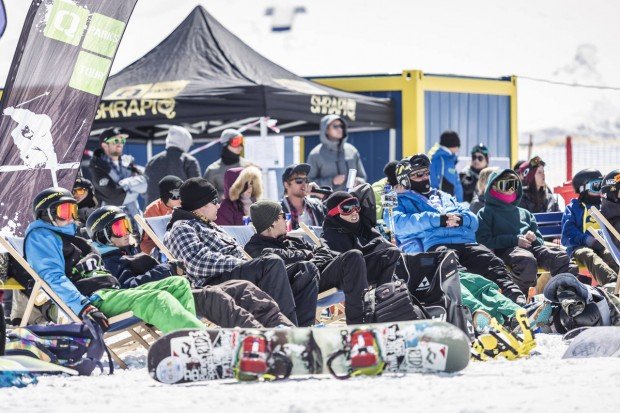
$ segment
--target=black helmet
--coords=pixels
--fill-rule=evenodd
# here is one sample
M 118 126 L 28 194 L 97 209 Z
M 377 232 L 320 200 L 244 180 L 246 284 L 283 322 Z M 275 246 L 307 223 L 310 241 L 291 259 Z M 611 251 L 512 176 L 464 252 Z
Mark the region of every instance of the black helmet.
M 409 176 L 413 171 L 409 158 L 404 158 L 396 165 L 396 169 L 395 171 L 397 183 L 407 189 L 411 189 L 411 182 Z
M 601 187 L 601 191 L 602 197 L 606 199 L 611 202 L 620 203 L 620 200 L 618 194 L 620 190 L 620 169 L 616 169 L 607 174 L 603 180 Z
M 594 180 L 602 180 L 603 177 L 601 172 L 593 168 L 589 168 L 580 171 L 575 174 L 572 180 L 572 185 L 575 193 L 579 195 L 583 193 L 587 192 L 586 184 Z
M 93 211 L 88 218 L 86 224 L 86 229 L 89 236 L 92 240 L 105 244 L 110 244 L 112 235 L 111 230 L 111 224 L 120 219 L 127 218 L 127 215 L 119 208 L 115 206 L 104 206 Z
M 54 207 L 62 203 L 68 202 L 77 203 L 71 192 L 64 188 L 58 187 L 52 187 L 45 189 L 35 196 L 33 203 L 33 211 L 35 219 L 42 219 L 49 222 L 53 222 L 57 218 L 55 209 Z
M 414 155 L 409 158 L 409 162 L 411 166 L 411 172 L 413 172 L 421 169 L 425 169 L 430 167 L 431 162 L 429 158 L 426 154 L 422 153 L 419 153 Z

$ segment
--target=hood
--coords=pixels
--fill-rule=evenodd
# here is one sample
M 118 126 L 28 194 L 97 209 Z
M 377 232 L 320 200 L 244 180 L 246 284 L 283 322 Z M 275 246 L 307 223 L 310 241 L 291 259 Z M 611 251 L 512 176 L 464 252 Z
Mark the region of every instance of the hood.
M 485 204 L 499 206 L 505 206 L 508 205 L 490 195 L 490 190 L 495 182 L 499 179 L 502 174 L 507 173 L 511 173 L 514 177 L 518 179 L 517 188 L 517 198 L 509 205 L 515 206 L 519 205 L 523 196 L 523 187 L 521 181 L 513 170 L 507 168 L 500 171 L 497 171 L 491 174 L 488 181 L 484 196 Z
M 45 228 L 55 232 L 73 236 L 76 234 L 77 227 L 75 223 L 61 227 L 55 226 L 40 219 L 38 219 L 28 225 L 26 232 L 26 237 L 32 230 L 40 228 Z
M 199 220 L 199 217 L 192 213 L 181 208 L 174 208 L 171 217 L 170 221 L 165 229 L 170 230 L 176 221 L 191 220 Z
M 252 181 L 253 189 L 251 197 L 254 199 L 259 199 L 262 195 L 262 183 L 261 172 L 256 166 L 249 166 L 245 168 L 232 168 L 226 171 L 224 177 L 224 196 L 232 201 L 238 201 L 246 183 L 247 182 Z
M 439 158 L 444 158 L 453 159 L 458 158 L 458 155 L 453 153 L 447 148 L 443 146 L 438 145 L 434 147 L 429 151 L 429 155 L 432 159 Z M 430 152 L 434 150 L 434 151 L 431 156 Z
M 337 115 L 327 115 L 321 119 L 320 124 L 320 140 L 322 144 L 328 148 L 333 151 L 338 151 L 341 146 L 348 140 L 347 128 L 347 124 L 345 120 L 341 117 Z M 343 133 L 344 135 L 342 140 L 338 142 L 332 141 L 328 139 L 326 134 L 327 126 L 336 119 L 340 119 L 343 123 L 344 127 Z

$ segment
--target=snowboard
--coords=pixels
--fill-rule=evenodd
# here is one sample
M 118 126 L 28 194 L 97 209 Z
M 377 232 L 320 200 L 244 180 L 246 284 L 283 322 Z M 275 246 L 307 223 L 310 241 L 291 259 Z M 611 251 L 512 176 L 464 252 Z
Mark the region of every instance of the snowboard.
M 249 379 L 245 373 L 261 366 L 270 365 L 269 377 L 273 379 L 300 375 L 331 374 L 341 379 L 361 374 L 438 372 L 458 372 L 467 366 L 470 356 L 470 343 L 468 337 L 458 328 L 445 322 L 428 320 L 332 327 L 289 328 L 256 330 L 250 329 L 228 329 L 182 330 L 170 333 L 157 340 L 148 350 L 147 365 L 150 376 L 160 382 L 170 384 L 236 378 L 242 380 Z
M 572 358 L 584 358 L 607 357 L 620 357 L 620 327 L 593 327 L 585 330 L 575 337 L 571 342 L 562 359 Z
M 61 374 L 76 375 L 79 373 L 76 370 L 27 356 L 19 355 L 12 355 L 10 356 L 0 356 L 0 374 L 10 372 L 45 374 Z

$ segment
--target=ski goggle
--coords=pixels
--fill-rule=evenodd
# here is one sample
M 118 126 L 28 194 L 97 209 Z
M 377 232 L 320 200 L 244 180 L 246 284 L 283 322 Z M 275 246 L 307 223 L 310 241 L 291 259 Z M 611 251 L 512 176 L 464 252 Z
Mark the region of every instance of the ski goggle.
M 236 147 L 243 146 L 243 136 L 236 136 L 230 140 L 228 144 L 232 147 Z
M 585 190 L 592 194 L 600 194 L 602 185 L 602 179 L 596 179 L 590 181 L 583 186 L 584 189 L 581 191 Z
M 127 134 L 119 134 L 121 135 L 116 135 L 108 138 L 104 140 L 104 143 L 111 144 L 125 144 L 128 136 Z
M 132 226 L 130 221 L 128 218 L 124 217 L 113 222 L 111 226 L 111 231 L 113 236 L 119 238 L 123 237 L 132 233 Z
M 74 220 L 78 218 L 78 207 L 76 203 L 67 202 L 59 204 L 55 208 L 55 213 L 56 217 L 66 221 L 72 219 Z
M 83 188 L 79 187 L 77 188 L 73 188 L 72 193 L 74 197 L 81 197 L 86 195 L 88 191 L 86 188 Z
M 339 214 L 342 215 L 350 215 L 355 212 L 359 212 L 361 209 L 359 201 L 357 198 L 348 198 L 343 201 L 335 207 L 328 212 L 328 216 L 335 216 Z
M 517 189 L 518 181 L 517 179 L 504 179 L 494 183 L 494 186 L 501 192 L 507 192 L 512 190 L 514 191 Z
M 529 161 L 529 166 L 534 168 L 540 166 L 545 166 L 545 162 L 538 156 L 536 156 Z
M 431 172 L 427 169 L 426 169 L 419 171 L 415 172 L 411 172 L 409 175 L 409 177 L 414 178 L 423 178 L 431 175 Z

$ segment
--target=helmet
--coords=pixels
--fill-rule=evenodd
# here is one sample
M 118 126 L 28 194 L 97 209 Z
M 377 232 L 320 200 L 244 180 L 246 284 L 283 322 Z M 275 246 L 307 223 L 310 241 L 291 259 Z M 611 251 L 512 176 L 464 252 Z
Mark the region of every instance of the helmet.
M 60 204 L 69 202 L 70 203 L 77 203 L 71 192 L 64 188 L 58 187 L 53 187 L 45 189 L 35 196 L 33 203 L 33 211 L 35 219 L 42 219 L 49 222 L 54 222 L 57 217 L 56 212 L 54 207 Z
M 607 174 L 603 180 L 601 187 L 601 191 L 602 197 L 612 202 L 620 203 L 620 200 L 618 194 L 620 190 L 620 169 L 616 169 Z
M 92 240 L 99 242 L 103 244 L 107 244 L 111 242 L 112 232 L 112 224 L 117 221 L 127 217 L 127 215 L 119 208 L 115 206 L 104 206 L 93 211 L 86 221 L 86 229 L 89 236 Z
M 575 174 L 572 180 L 572 185 L 574 190 L 576 194 L 581 194 L 587 192 L 586 184 L 594 180 L 602 180 L 603 176 L 602 176 L 601 172 L 593 168 L 589 168 L 580 171 Z
M 396 172 L 396 177 L 397 183 L 407 189 L 411 189 L 411 182 L 409 176 L 413 170 L 409 158 L 404 158 L 397 164 L 395 174 Z
M 429 168 L 431 163 L 431 162 L 429 158 L 426 154 L 422 153 L 418 153 L 409 158 L 409 162 L 411 166 L 411 172 L 418 171 L 416 170 L 422 169 Z

